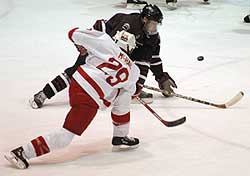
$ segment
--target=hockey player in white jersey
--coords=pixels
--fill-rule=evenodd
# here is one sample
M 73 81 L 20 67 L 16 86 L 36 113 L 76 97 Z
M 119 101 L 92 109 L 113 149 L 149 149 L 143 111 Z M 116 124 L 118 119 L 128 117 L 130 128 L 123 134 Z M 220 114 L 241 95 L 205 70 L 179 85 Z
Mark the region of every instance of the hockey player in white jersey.
M 86 64 L 79 66 L 77 70 L 74 74 L 69 89 L 69 97 L 71 108 L 66 117 L 62 128 L 47 135 L 40 136 L 32 140 L 28 143 L 13 150 L 7 155 L 4 157 L 15 166 L 20 169 L 28 168 L 29 164 L 28 161 L 29 159 L 43 155 L 57 149 L 62 148 L 70 144 L 75 135 L 81 135 L 85 130 L 93 119 L 99 109 L 103 110 L 110 106 L 111 106 L 111 115 L 113 123 L 113 132 L 112 145 L 115 147 L 123 147 L 132 148 L 137 147 L 140 139 L 129 137 L 128 138 L 130 117 L 130 104 L 131 96 L 135 96 L 140 92 L 136 92 L 136 83 L 139 77 L 139 69 L 119 47 L 120 46 L 126 51 L 132 51 L 135 47 L 135 36 L 124 31 L 118 32 L 115 38 L 116 44 L 107 33 L 94 30 L 83 30 L 76 28 L 69 31 L 69 37 L 80 52 L 88 52 L 88 55 L 86 59 Z

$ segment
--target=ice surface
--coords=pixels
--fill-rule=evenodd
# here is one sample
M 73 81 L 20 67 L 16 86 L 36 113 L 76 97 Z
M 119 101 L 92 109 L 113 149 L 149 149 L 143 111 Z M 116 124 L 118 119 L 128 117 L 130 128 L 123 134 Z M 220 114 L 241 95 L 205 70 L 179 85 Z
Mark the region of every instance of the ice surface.
M 250 101 L 249 97 L 250 85 L 249 77 L 250 73 L 250 25 L 242 22 L 244 16 L 250 13 L 248 1 L 243 0 L 211 0 L 211 5 L 203 5 L 200 0 L 179 0 L 179 9 L 170 12 L 166 7 L 164 0 L 149 0 L 160 6 L 164 14 L 163 24 L 160 29 L 161 37 L 161 56 L 164 63 L 164 69 L 175 79 L 178 86 L 177 93 L 202 99 L 217 103 L 224 103 L 241 90 L 246 94 L 240 102 L 229 109 L 220 109 L 175 98 L 167 99 L 154 91 L 155 100 L 151 107 L 165 119 L 172 120 L 182 116 L 187 116 L 187 121 L 184 125 L 174 128 L 166 128 L 141 105 L 132 105 L 131 135 L 139 137 L 141 141 L 140 147 L 134 151 L 115 153 L 111 151 L 112 126 L 109 111 L 100 112 L 83 135 L 75 138 L 69 147 L 46 156 L 31 161 L 31 168 L 22 171 L 14 169 L 3 157 L 0 161 L 0 176 L 13 176 L 66 175 L 105 176 L 118 175 L 131 176 L 135 175 L 154 176 L 207 176 L 222 175 L 226 176 L 245 175 L 250 175 L 249 165 L 250 161 Z M 0 151 L 1 155 L 33 138 L 60 128 L 69 109 L 67 91 L 61 93 L 53 99 L 47 102 L 43 109 L 35 110 L 31 109 L 28 104 L 28 99 L 45 85 L 50 80 L 74 63 L 78 53 L 67 37 L 67 31 L 76 26 L 90 27 L 96 19 L 107 19 L 117 12 L 129 13 L 134 11 L 123 8 L 122 1 L 112 0 L 103 1 L 99 0 L 45 0 L 41 1 L 23 0 L 0 0 L 0 18 L 0 80 L 1 84 L 0 91 L 1 103 L 0 110 L 1 114 L 0 133 Z M 150 72 L 146 84 L 158 86 Z M 204 61 L 199 62 L 196 58 L 200 55 L 204 56 Z

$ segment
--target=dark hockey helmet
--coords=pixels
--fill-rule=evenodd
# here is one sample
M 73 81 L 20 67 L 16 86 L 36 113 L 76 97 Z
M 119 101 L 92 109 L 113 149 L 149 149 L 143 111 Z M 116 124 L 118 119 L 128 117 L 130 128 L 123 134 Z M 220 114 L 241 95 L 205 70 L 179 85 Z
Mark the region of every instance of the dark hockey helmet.
M 158 6 L 150 4 L 146 4 L 148 5 L 145 5 L 141 12 L 141 16 L 144 17 L 145 17 L 149 20 L 151 20 L 155 21 L 159 23 L 161 23 L 163 19 L 163 15 L 161 11 Z

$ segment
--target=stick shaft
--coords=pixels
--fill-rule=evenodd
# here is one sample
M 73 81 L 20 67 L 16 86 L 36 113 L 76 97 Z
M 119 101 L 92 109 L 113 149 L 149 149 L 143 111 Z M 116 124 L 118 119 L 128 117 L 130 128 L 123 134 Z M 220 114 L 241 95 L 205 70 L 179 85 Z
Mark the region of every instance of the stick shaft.
M 208 105 L 213 106 L 219 108 L 225 108 L 227 107 L 222 105 L 224 104 L 221 105 L 217 104 L 202 100 L 191 97 L 185 96 L 180 94 L 172 93 L 170 94 L 168 94 L 168 95 L 177 97 L 191 101 L 199 103 Z M 153 87 L 146 85 L 144 85 L 145 88 L 159 92 L 163 93 L 167 93 L 166 91 Z
M 174 127 L 182 124 L 186 121 L 186 117 L 183 117 L 173 121 L 167 121 L 161 118 L 161 116 L 156 113 L 148 104 L 138 97 L 136 97 L 138 101 L 146 107 L 157 119 L 167 127 Z

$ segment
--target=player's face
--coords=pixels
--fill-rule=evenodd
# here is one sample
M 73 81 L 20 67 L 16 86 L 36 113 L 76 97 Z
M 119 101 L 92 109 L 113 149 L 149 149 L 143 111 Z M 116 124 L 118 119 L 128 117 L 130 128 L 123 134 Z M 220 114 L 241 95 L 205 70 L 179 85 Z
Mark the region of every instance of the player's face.
M 149 20 L 145 18 L 144 22 L 145 20 L 145 28 L 146 30 L 149 34 L 153 34 L 157 32 L 157 30 L 159 23 L 155 21 L 151 20 Z

